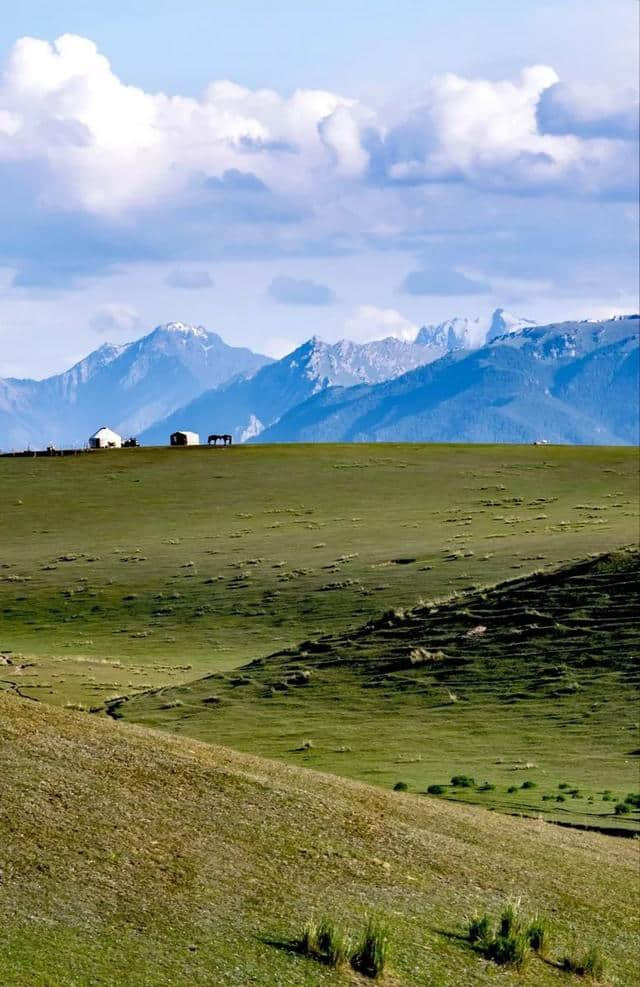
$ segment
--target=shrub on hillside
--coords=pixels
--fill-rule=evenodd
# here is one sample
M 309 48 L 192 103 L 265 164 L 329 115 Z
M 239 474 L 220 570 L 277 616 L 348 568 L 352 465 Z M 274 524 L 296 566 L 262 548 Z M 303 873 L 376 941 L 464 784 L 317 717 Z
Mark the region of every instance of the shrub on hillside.
M 459 787 L 464 788 L 475 787 L 475 782 L 474 778 L 469 776 L 463 775 L 456 775 L 451 778 L 451 785 L 454 787 Z
M 438 784 L 430 784 L 427 789 L 427 794 L 434 795 L 440 795 L 444 794 L 446 790 L 445 786 Z

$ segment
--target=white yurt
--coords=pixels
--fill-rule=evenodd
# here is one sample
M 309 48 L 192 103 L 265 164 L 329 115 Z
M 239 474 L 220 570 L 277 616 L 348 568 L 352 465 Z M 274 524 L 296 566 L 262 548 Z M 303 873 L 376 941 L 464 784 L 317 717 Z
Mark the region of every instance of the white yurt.
M 179 430 L 171 434 L 170 441 L 171 446 L 181 446 L 200 445 L 200 438 L 198 433 L 186 430 Z
M 89 447 L 93 449 L 112 448 L 121 448 L 122 444 L 122 437 L 110 428 L 106 426 L 101 426 L 89 439 Z

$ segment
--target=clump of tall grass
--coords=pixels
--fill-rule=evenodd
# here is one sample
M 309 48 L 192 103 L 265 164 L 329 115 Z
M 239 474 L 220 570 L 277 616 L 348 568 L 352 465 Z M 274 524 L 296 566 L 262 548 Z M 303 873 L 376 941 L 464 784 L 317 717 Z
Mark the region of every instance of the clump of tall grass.
M 372 979 L 377 979 L 383 972 L 388 961 L 389 947 L 389 937 L 387 928 L 382 922 L 370 916 L 367 920 L 362 936 L 355 951 L 351 957 L 351 964 L 354 970 Z
M 526 932 L 529 944 L 532 950 L 542 957 L 546 955 L 548 951 L 550 932 L 549 920 L 543 915 L 537 914 L 529 921 Z
M 467 935 L 470 942 L 479 944 L 488 943 L 492 938 L 493 929 L 490 917 L 485 913 L 480 916 L 476 915 L 471 919 L 468 926 Z
M 525 929 L 520 913 L 519 901 L 506 903 L 499 917 L 496 929 L 489 915 L 475 916 L 468 925 L 467 936 L 470 942 L 489 959 L 499 965 L 519 968 L 524 965 L 530 953 L 532 946 L 530 931 L 534 923 Z M 541 920 L 536 920 L 537 924 L 541 926 Z
M 525 964 L 529 954 L 529 943 L 526 935 L 522 932 L 512 932 L 507 935 L 498 935 L 489 942 L 486 947 L 486 956 L 497 964 L 519 968 Z
M 336 925 L 330 917 L 324 916 L 318 921 L 309 921 L 305 927 L 299 945 L 301 953 L 334 967 L 338 966 L 347 961 L 350 950 L 350 941 Z
M 310 920 L 304 927 L 301 938 L 296 943 L 298 951 L 303 955 L 332 967 L 339 967 L 349 962 L 352 968 L 359 973 L 372 979 L 377 979 L 383 972 L 387 963 L 389 950 L 389 938 L 387 928 L 381 921 L 369 916 L 359 940 L 355 946 L 349 936 L 328 916 L 324 916 L 317 920 Z
M 507 937 L 519 931 L 521 925 L 519 909 L 519 901 L 511 901 L 506 904 L 501 913 L 499 921 L 499 935 L 502 937 Z
M 595 981 L 599 981 L 603 980 L 605 971 L 605 963 L 600 948 L 596 945 L 591 945 L 584 953 L 580 954 L 573 953 L 565 954 L 561 961 L 560 965 L 563 970 L 573 973 L 579 976 L 588 976 Z

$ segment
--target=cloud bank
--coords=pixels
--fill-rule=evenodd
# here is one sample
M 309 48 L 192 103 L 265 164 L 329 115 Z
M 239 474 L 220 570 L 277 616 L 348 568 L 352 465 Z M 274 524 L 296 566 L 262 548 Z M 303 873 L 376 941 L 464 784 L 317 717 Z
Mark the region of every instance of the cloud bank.
M 116 77 L 107 58 L 86 38 L 66 34 L 52 42 L 22 37 L 11 49 L 0 82 L 0 204 L 5 219 L 0 235 L 0 262 L 14 269 L 14 285 L 25 290 L 58 290 L 138 261 L 201 265 L 219 258 L 276 258 L 324 256 L 392 246 L 425 255 L 425 237 L 440 237 L 418 271 L 408 275 L 403 289 L 412 294 L 450 293 L 460 295 L 486 291 L 486 284 L 456 271 L 468 246 L 458 238 L 485 230 L 489 245 L 494 234 L 526 237 L 517 249 L 533 268 L 539 263 L 537 238 L 549 238 L 558 222 L 558 210 L 530 203 L 562 196 L 567 216 L 557 242 L 574 242 L 586 209 L 612 202 L 631 203 L 635 200 L 637 140 L 634 94 L 571 87 L 546 65 L 527 67 L 513 80 L 466 79 L 451 73 L 431 80 L 413 100 L 398 100 L 383 112 L 347 96 L 323 90 L 301 89 L 285 96 L 269 89 L 252 90 L 228 81 L 213 81 L 198 98 L 147 92 Z M 326 305 L 334 298 L 327 286 L 281 277 L 272 282 L 269 294 L 279 303 Z M 173 287 L 189 290 L 211 287 L 206 272 L 185 275 L 180 265 L 169 279 Z M 485 255 L 508 275 L 513 245 L 503 242 Z

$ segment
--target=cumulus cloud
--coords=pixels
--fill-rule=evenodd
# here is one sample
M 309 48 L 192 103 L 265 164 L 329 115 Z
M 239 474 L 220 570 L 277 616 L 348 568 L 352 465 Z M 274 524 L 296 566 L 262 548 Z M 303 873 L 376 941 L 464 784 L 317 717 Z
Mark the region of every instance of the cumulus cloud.
M 424 97 L 402 122 L 392 124 L 385 135 L 369 134 L 372 169 L 378 180 L 410 184 L 434 182 L 466 182 L 489 191 L 526 193 L 563 190 L 568 193 L 606 193 L 611 183 L 618 185 L 616 171 L 624 154 L 614 141 L 587 142 L 571 131 L 540 129 L 537 108 L 547 92 L 557 86 L 559 79 L 552 67 L 539 65 L 524 69 L 516 81 L 469 80 L 450 74 L 434 79 Z
M 470 278 L 455 270 L 431 268 L 410 272 L 405 278 L 401 286 L 403 292 L 414 295 L 449 295 L 453 296 L 485 294 L 490 292 L 491 288 L 488 283 Z
M 176 269 L 168 273 L 164 281 L 168 286 L 184 290 L 201 290 L 213 287 L 215 281 L 207 270 L 198 270 Z
M 275 301 L 283 304 L 298 305 L 322 306 L 335 302 L 335 296 L 327 285 L 309 280 L 300 280 L 284 276 L 278 276 L 272 280 L 268 288 L 268 293 Z
M 578 164 L 608 160 L 608 147 L 585 148 L 575 131 L 559 125 L 560 106 L 575 119 L 587 102 L 558 89 L 558 74 L 547 65 L 525 68 L 516 81 L 467 80 L 451 73 L 434 79 L 410 111 L 399 105 L 388 121 L 381 122 L 371 108 L 339 94 L 320 90 L 298 90 L 287 98 L 269 89 L 251 90 L 228 81 L 211 82 L 200 99 L 147 92 L 120 80 L 92 41 L 73 35 L 64 35 L 53 43 L 24 37 L 11 50 L 0 88 L 0 161 L 40 161 L 48 174 L 39 191 L 40 203 L 52 209 L 76 208 L 104 215 L 118 215 L 132 208 L 153 208 L 192 187 L 196 175 L 213 191 L 259 195 L 268 190 L 290 202 L 318 194 L 319 186 L 377 175 L 396 182 L 465 179 L 491 184 L 491 174 L 517 168 L 516 183 L 556 182 Z M 544 127 L 540 130 L 537 109 L 540 102 Z
M 127 304 L 119 303 L 107 303 L 100 308 L 91 319 L 91 328 L 100 333 L 112 333 L 119 336 L 136 332 L 141 327 L 141 319 L 135 308 Z
M 24 37 L 13 46 L 0 81 L 0 202 L 5 220 L 0 232 L 0 262 L 15 270 L 15 285 L 24 289 L 65 287 L 140 260 L 201 269 L 216 258 L 334 255 L 372 245 L 408 249 L 433 232 L 480 225 L 494 229 L 499 208 L 513 226 L 518 208 L 526 236 L 540 224 L 540 209 L 526 204 L 528 197 L 562 194 L 565 201 L 635 200 L 637 172 L 629 98 L 601 91 L 597 97 L 566 86 L 550 66 L 529 66 L 514 80 L 465 79 L 452 73 L 432 79 L 410 104 L 399 100 L 383 113 L 341 94 L 304 88 L 285 96 L 270 89 L 250 89 L 225 80 L 210 83 L 200 98 L 146 92 L 121 80 L 92 41 L 73 35 L 64 35 L 52 43 Z M 285 281 L 270 294 L 280 302 L 326 305 L 333 298 L 327 286 L 297 287 Z M 558 240 L 554 211 L 549 210 L 540 238 Z M 456 294 L 469 294 L 473 279 L 448 275 Z M 463 260 L 444 260 L 452 269 Z
M 353 315 L 346 320 L 345 328 L 349 337 L 357 341 L 365 342 L 388 337 L 393 337 L 407 341 L 414 341 L 419 328 L 394 308 L 382 308 L 371 305 L 361 305 L 356 310 Z
M 557 82 L 543 92 L 537 105 L 537 122 L 541 133 L 557 135 L 573 135 L 587 139 L 601 138 L 617 140 L 638 140 L 639 108 L 638 93 L 630 90 L 613 91 L 601 86 L 580 86 Z
M 286 98 L 271 90 L 250 90 L 226 81 L 211 83 L 201 99 L 153 94 L 123 83 L 90 39 L 65 34 L 52 44 L 31 38 L 18 40 L 11 51 L 0 91 L 0 159 L 43 159 L 50 173 L 50 185 L 40 191 L 49 208 L 76 207 L 110 216 L 132 207 L 150 207 L 167 197 L 177 195 L 193 174 L 216 179 L 227 173 L 253 172 L 257 181 L 289 195 L 310 188 L 314 175 L 333 161 L 350 173 L 365 166 L 366 153 L 358 150 L 349 113 L 356 103 L 339 95 L 323 91 L 301 90 Z

